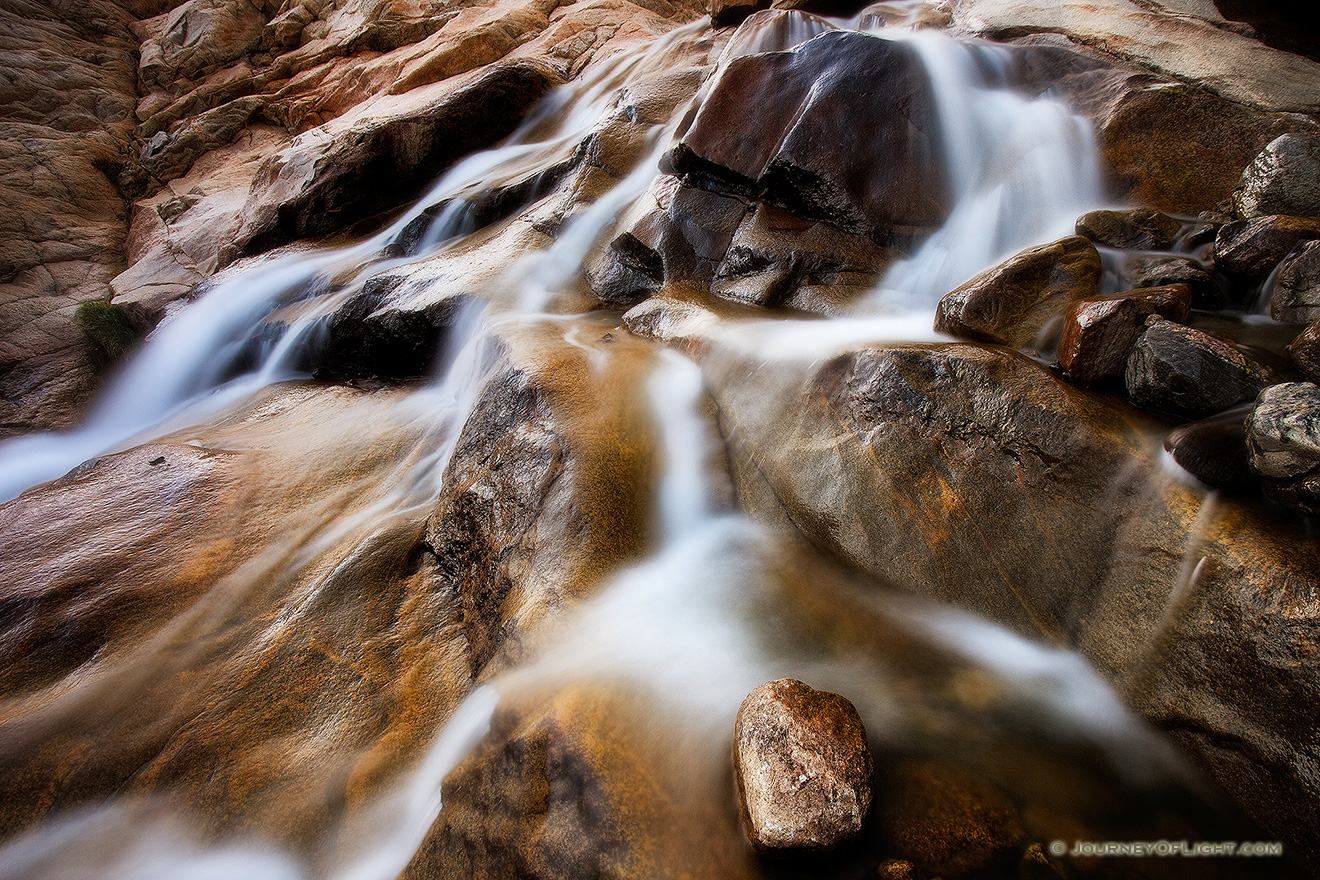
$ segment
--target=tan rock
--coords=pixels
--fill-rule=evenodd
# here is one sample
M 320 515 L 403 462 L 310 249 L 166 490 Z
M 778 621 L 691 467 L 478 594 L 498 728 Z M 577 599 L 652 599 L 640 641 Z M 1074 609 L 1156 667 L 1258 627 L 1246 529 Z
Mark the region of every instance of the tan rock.
M 734 734 L 734 763 L 746 831 L 754 846 L 762 850 L 826 850 L 857 836 L 862 831 L 870 804 L 872 763 L 864 728 L 854 706 L 843 696 L 816 690 L 794 679 L 781 679 L 764 684 L 750 693 L 739 708 Z

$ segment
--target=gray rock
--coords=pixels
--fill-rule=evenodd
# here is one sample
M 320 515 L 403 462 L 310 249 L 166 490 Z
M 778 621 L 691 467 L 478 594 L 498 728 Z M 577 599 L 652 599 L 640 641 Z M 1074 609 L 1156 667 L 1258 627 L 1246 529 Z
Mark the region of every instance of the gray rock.
M 1179 466 L 1209 486 L 1230 491 L 1247 491 L 1256 486 L 1257 482 L 1248 464 L 1245 420 L 1250 409 L 1244 405 L 1209 418 L 1179 426 L 1166 436 L 1164 446 Z
M 1247 219 L 1268 215 L 1320 216 L 1320 139 L 1289 133 L 1281 135 L 1267 145 L 1244 171 L 1240 187 L 1234 194 L 1234 206 L 1240 216 Z
M 1296 217 L 1283 215 L 1271 215 L 1227 224 L 1219 231 L 1215 245 L 1216 261 L 1220 267 L 1235 274 L 1251 277 L 1265 277 L 1301 243 L 1320 238 L 1320 219 Z
M 1263 478 L 1266 493 L 1279 502 L 1305 514 L 1320 515 L 1320 417 L 1320 387 L 1308 381 L 1275 385 L 1262 391 L 1247 421 L 1247 442 L 1251 469 Z
M 1304 244 L 1282 263 L 1270 301 L 1271 316 L 1277 321 L 1295 324 L 1307 324 L 1320 317 L 1320 241 L 1312 241 Z
M 1130 256 L 1121 263 L 1120 274 L 1123 280 L 1130 288 L 1160 287 L 1173 284 L 1186 284 L 1191 290 L 1193 306 L 1204 309 L 1218 309 L 1226 306 L 1227 298 L 1225 292 L 1206 269 L 1195 260 L 1186 257 L 1153 255 L 1155 256 Z
M 1132 402 L 1142 408 L 1189 419 L 1203 418 L 1220 412 L 1235 404 L 1251 399 L 1271 382 L 1271 376 L 1265 368 L 1227 343 L 1201 331 L 1153 317 L 1132 351 L 1126 370 L 1126 386 Z
M 1133 346 L 1143 331 L 1146 319 L 1154 313 L 1180 323 L 1188 319 L 1192 298 L 1190 287 L 1182 283 L 1167 286 L 1128 291 L 1113 296 L 1092 298 L 1074 303 L 1067 311 L 1058 353 L 1060 365 L 1076 380 L 1087 384 L 1122 375 Z
M 872 763 L 862 722 L 851 702 L 839 695 L 815 690 L 795 679 L 781 679 L 764 684 L 752 691 L 740 706 L 735 727 L 735 768 L 745 827 L 753 845 L 762 850 L 796 849 L 825 850 L 860 833 L 870 804 Z

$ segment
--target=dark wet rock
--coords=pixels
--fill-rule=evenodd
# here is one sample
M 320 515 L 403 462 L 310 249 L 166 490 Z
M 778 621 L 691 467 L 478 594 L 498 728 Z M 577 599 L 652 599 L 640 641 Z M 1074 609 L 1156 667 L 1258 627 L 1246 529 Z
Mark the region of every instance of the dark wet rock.
M 860 834 L 871 802 L 872 763 L 862 722 L 851 702 L 840 695 L 816 690 L 792 678 L 769 682 L 750 692 L 739 708 L 734 731 L 734 765 L 746 831 L 754 846 L 762 850 L 827 850 Z
M 702 344 L 702 337 L 719 323 L 719 317 L 704 307 L 688 300 L 666 295 L 658 295 L 638 304 L 623 315 L 622 323 L 627 330 L 634 335 L 675 345 L 692 351 Z
M 1124 292 L 1106 297 L 1094 297 L 1076 302 L 1068 307 L 1058 354 L 1060 365 L 1076 380 L 1088 384 L 1123 375 L 1133 345 L 1144 330 L 1146 320 L 1150 315 L 1157 314 L 1179 323 L 1186 321 L 1191 307 L 1191 290 L 1183 283 Z
M 1320 322 L 1313 322 L 1294 338 L 1288 348 L 1288 353 L 1295 365 L 1308 377 L 1314 380 L 1320 380 Z
M 1247 219 L 1269 215 L 1285 215 L 1309 217 L 1320 216 L 1320 138 L 1288 133 L 1275 138 L 1261 151 L 1243 173 L 1240 186 L 1233 196 L 1234 207 L 1242 218 Z
M 393 279 L 382 279 L 383 284 L 367 283 L 362 290 L 332 314 L 326 323 L 323 342 L 316 354 L 317 374 L 338 379 L 375 378 L 394 380 L 417 378 L 426 374 L 439 355 L 446 332 L 456 321 L 469 300 L 460 296 L 440 298 L 415 308 L 402 307 L 390 300 Z
M 221 257 L 225 261 L 305 237 L 328 234 L 408 202 L 445 167 L 474 150 L 489 146 L 512 131 L 533 104 L 560 82 L 560 75 L 545 62 L 515 61 L 493 65 L 444 98 L 357 123 L 339 131 L 336 138 L 319 137 L 296 143 L 268 160 L 258 174 L 244 210 L 245 219 L 232 244 Z
M 1134 347 L 1126 368 L 1125 382 L 1130 399 L 1137 406 L 1177 417 L 1197 419 L 1216 414 L 1234 405 L 1251 399 L 1272 381 L 1271 373 L 1256 361 L 1222 340 L 1201 331 L 1159 318 L 1151 318 Z
M 707 187 L 762 199 L 803 218 L 827 221 L 846 231 L 884 241 L 937 227 L 949 211 L 946 181 L 935 136 L 936 119 L 924 72 L 913 51 L 905 44 L 855 33 L 833 32 L 820 35 L 792 51 L 741 56 L 730 61 L 672 153 L 673 166 L 685 179 Z
M 1275 320 L 1293 324 L 1308 324 L 1320 317 L 1320 241 L 1307 241 L 1281 264 L 1270 300 L 1270 313 Z
M 708 0 L 707 8 L 710 14 L 712 23 L 715 27 L 720 28 L 738 24 L 757 11 L 769 9 L 771 5 L 770 0 Z
M 1122 211 L 1106 210 L 1091 211 L 1077 220 L 1076 232 L 1098 244 L 1116 248 L 1144 250 L 1165 250 L 1171 247 L 1177 237 L 1182 225 L 1179 221 L 1161 212 L 1146 208 Z
M 1169 255 L 1142 255 L 1125 257 L 1120 264 L 1120 274 L 1123 281 L 1132 288 L 1159 287 L 1174 284 L 1185 284 L 1191 289 L 1193 306 L 1202 309 L 1221 309 L 1227 304 L 1227 293 L 1211 274 L 1197 261 L 1191 258 Z
M 1016 863 L 1024 831 L 1014 803 L 993 786 L 962 770 L 933 763 L 903 766 L 887 781 L 886 806 L 877 819 L 886 843 L 896 855 L 912 864 L 918 876 L 962 878 Z
M 1217 265 L 1227 271 L 1252 278 L 1264 278 L 1287 256 L 1302 243 L 1320 238 L 1320 218 L 1309 218 L 1272 215 L 1228 223 L 1219 232 L 1216 239 L 1215 256 Z
M 1250 410 L 1249 405 L 1232 408 L 1218 415 L 1179 426 L 1166 436 L 1164 446 L 1178 465 L 1204 483 L 1214 488 L 1242 492 L 1254 490 L 1258 483 L 1248 463 L 1246 432 L 1246 420 Z
M 1037 343 L 1043 332 L 1060 318 L 1071 303 L 1096 295 L 1101 269 L 1099 255 L 1092 244 L 1084 237 L 1074 236 L 1051 244 L 1029 249 L 982 273 L 945 296 L 938 305 L 935 320 L 935 330 L 956 337 L 1025 348 Z
M 1267 494 L 1284 504 L 1308 515 L 1320 515 L 1320 444 L 1320 387 L 1310 381 L 1272 385 L 1260 394 L 1246 424 L 1251 470 L 1263 478 Z

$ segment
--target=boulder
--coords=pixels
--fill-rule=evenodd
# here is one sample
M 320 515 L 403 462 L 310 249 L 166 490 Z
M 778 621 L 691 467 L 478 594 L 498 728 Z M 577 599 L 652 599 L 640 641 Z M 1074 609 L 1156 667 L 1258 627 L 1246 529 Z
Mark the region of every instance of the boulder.
M 1221 228 L 1216 238 L 1215 257 L 1217 265 L 1226 271 L 1251 278 L 1264 278 L 1287 256 L 1302 243 L 1320 238 L 1320 218 L 1309 218 L 1272 215 L 1230 223 Z
M 762 851 L 830 849 L 862 833 L 871 799 L 872 762 L 863 725 L 853 705 L 843 696 L 814 689 L 794 679 L 781 679 L 760 686 L 748 695 L 739 708 L 734 731 L 734 766 L 746 831 L 753 845 Z
M 1251 399 L 1272 381 L 1272 374 L 1255 360 L 1215 336 L 1153 316 L 1134 346 L 1126 367 L 1125 380 L 1130 400 L 1139 407 L 1181 418 L 1197 419 L 1216 414 L 1234 405 Z
M 824 220 L 848 232 L 887 242 L 939 227 L 949 210 L 948 184 L 940 160 L 935 110 L 922 66 L 908 45 L 857 33 L 831 32 L 816 37 L 789 51 L 738 56 L 726 63 L 688 128 L 682 132 L 670 156 L 674 168 L 686 181 L 719 191 L 759 198 L 805 219 Z
M 1221 309 L 1228 303 L 1227 293 L 1201 263 L 1191 257 L 1151 255 L 1127 255 L 1120 262 L 1119 273 L 1122 282 L 1133 288 L 1160 287 L 1175 284 L 1182 284 L 1190 287 L 1193 306 L 1202 309 Z
M 1289 133 L 1282 135 L 1270 142 L 1244 171 L 1238 190 L 1233 195 L 1234 208 L 1242 219 L 1249 219 L 1270 215 L 1285 215 L 1309 217 L 1320 217 L 1320 138 Z
M 1288 352 L 1294 364 L 1308 377 L 1314 380 L 1320 379 L 1320 322 L 1312 322 L 1300 333 L 1293 340 L 1288 347 Z
M 1029 249 L 978 275 L 941 299 L 937 307 L 934 326 L 937 331 L 956 337 L 1017 347 L 1026 347 L 1039 344 L 1043 333 L 1058 321 L 1070 304 L 1096 294 L 1101 272 L 1099 255 L 1092 244 L 1082 236 L 1073 236 L 1051 244 Z
M 1289 507 L 1310 515 L 1320 515 L 1320 423 L 1320 387 L 1309 381 L 1273 385 L 1261 393 L 1245 425 L 1251 470 L 1264 479 L 1267 494 Z
M 512 131 L 530 107 L 561 80 L 552 67 L 542 62 L 518 61 L 494 65 L 462 83 L 426 96 L 424 88 L 409 94 L 410 99 L 376 115 L 337 120 L 333 130 L 320 130 L 300 138 L 265 162 L 254 181 L 235 240 L 221 256 L 223 262 L 301 238 L 328 234 L 407 203 L 444 168 L 471 151 L 491 145 Z
M 1178 465 L 1208 486 L 1234 492 L 1247 492 L 1256 489 L 1258 482 L 1248 464 L 1246 422 L 1250 406 L 1232 407 L 1223 413 L 1177 427 L 1166 436 L 1164 446 Z
M 1161 212 L 1145 208 L 1124 211 L 1104 210 L 1092 211 L 1079 218 L 1076 224 L 1076 232 L 1096 243 L 1115 248 L 1143 250 L 1166 250 L 1171 247 L 1182 226 L 1181 222 Z
M 1105 297 L 1094 297 L 1078 301 L 1068 307 L 1058 354 L 1060 365 L 1077 381 L 1087 384 L 1123 376 L 1133 345 L 1144 330 L 1146 319 L 1154 313 L 1179 323 L 1187 321 L 1191 305 L 1191 289 L 1185 284 L 1176 284 L 1129 291 Z
M 738 24 L 757 11 L 770 9 L 770 0 L 709 0 L 707 7 L 710 14 L 712 24 L 717 28 L 722 28 Z
M 1294 324 L 1308 324 L 1320 318 L 1320 241 L 1309 241 L 1304 243 L 1281 264 L 1270 299 L 1270 314 L 1277 321 Z
M 190 80 L 236 59 L 255 45 L 268 24 L 260 6 L 246 0 L 189 0 L 170 11 L 138 23 L 135 29 L 142 40 L 138 71 L 145 86 L 168 86 L 179 80 Z

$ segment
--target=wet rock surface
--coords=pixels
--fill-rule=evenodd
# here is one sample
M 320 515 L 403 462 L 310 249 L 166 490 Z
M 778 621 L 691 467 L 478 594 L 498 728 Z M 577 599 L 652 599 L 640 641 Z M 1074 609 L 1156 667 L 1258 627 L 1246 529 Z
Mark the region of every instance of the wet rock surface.
M 1233 407 L 1218 415 L 1179 426 L 1166 436 L 1164 445 L 1178 465 L 1209 486 L 1230 491 L 1245 492 L 1255 490 L 1258 485 L 1248 461 L 1247 432 L 1246 420 L 1250 412 L 1250 406 Z
M 1084 236 L 1096 243 L 1111 247 L 1144 250 L 1166 250 L 1171 247 L 1182 226 L 1179 221 L 1160 212 L 1149 209 L 1136 209 L 1131 211 L 1093 211 L 1079 218 L 1076 225 L 1077 234 Z
M 1215 252 L 1217 264 L 1227 271 L 1250 277 L 1263 278 L 1299 245 L 1320 238 L 1320 219 L 1274 215 L 1229 223 L 1220 230 L 1216 239 Z
M 1132 348 L 1145 329 L 1146 320 L 1152 315 L 1159 315 L 1175 322 L 1185 322 L 1190 312 L 1192 297 L 1188 285 L 1176 284 L 1120 293 L 1108 297 L 1080 300 L 1069 307 L 1064 319 L 1064 327 L 1058 354 L 1060 366 L 1080 382 L 1088 384 L 1123 376 Z
M 734 765 L 745 826 L 752 845 L 762 850 L 826 850 L 859 835 L 864 826 L 871 800 L 872 762 L 863 725 L 853 705 L 841 695 L 818 691 L 792 678 L 768 682 L 750 693 L 739 708 L 734 731 Z
M 1086 238 L 1074 236 L 1052 244 L 1030 249 L 983 273 L 942 298 L 936 310 L 935 330 L 956 337 L 1020 347 L 1037 344 L 1042 332 L 1059 319 L 1071 303 L 1096 295 L 1101 269 L 1099 254 Z
M 1270 142 L 1244 171 L 1241 183 L 1233 198 L 1234 206 L 1240 216 L 1247 219 L 1269 215 L 1320 216 L 1320 189 L 1316 186 L 1320 177 L 1320 139 L 1286 133 Z
M 1308 382 L 1275 384 L 1261 393 L 1245 425 L 1251 470 L 1266 480 L 1266 492 L 1288 506 L 1311 515 L 1320 514 L 1320 481 L 1313 479 L 1320 464 L 1320 387 Z
M 1295 324 L 1308 324 L 1320 318 L 1320 242 L 1311 241 L 1303 244 L 1281 264 L 1270 300 L 1270 314 L 1277 321 Z
M 1267 369 L 1247 355 L 1209 334 L 1153 317 L 1133 348 L 1126 367 L 1125 381 L 1129 397 L 1137 406 L 1166 414 L 1194 419 L 1208 416 L 1250 399 L 1271 383 L 1272 377 Z

